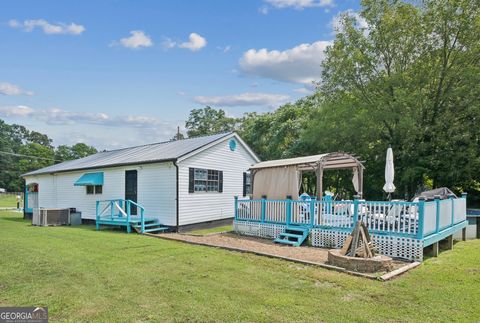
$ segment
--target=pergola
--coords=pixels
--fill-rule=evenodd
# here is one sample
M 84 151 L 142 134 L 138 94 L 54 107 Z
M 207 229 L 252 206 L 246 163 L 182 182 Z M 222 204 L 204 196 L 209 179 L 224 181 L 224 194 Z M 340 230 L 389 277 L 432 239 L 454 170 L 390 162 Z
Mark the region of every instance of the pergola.
M 294 158 L 274 160 L 261 162 L 251 167 L 252 181 L 254 198 L 265 195 L 266 192 L 278 191 L 282 193 L 286 193 L 291 196 L 296 196 L 298 193 L 302 172 L 307 171 L 314 171 L 317 179 L 317 197 L 322 199 L 323 189 L 323 174 L 325 170 L 351 169 L 354 173 L 354 182 L 358 185 L 354 185 L 358 195 L 361 197 L 363 192 L 363 171 L 365 168 L 361 162 L 354 156 L 343 152 L 324 153 L 323 154 Z

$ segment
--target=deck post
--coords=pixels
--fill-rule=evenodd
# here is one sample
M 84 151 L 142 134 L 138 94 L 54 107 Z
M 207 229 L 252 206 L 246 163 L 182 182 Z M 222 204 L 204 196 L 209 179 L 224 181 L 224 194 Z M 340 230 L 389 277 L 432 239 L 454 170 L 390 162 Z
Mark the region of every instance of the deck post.
M 467 229 L 465 226 L 462 230 L 462 241 L 466 241 L 467 239 Z M 467 199 L 467 194 L 468 196 L 467 192 L 462 192 L 462 194 L 461 194 L 463 199 Z M 480 218 L 477 218 L 477 222 L 478 220 Z M 478 222 L 477 225 L 478 227 Z
M 315 224 L 315 201 L 316 200 L 312 199 L 310 201 L 310 225 L 312 228 Z
M 425 198 L 426 197 L 420 196 L 418 200 L 419 200 L 418 205 L 419 209 L 418 212 L 419 216 L 418 218 L 417 235 L 417 239 L 421 240 L 422 238 L 423 240 L 424 222 Z
M 453 234 L 447 237 L 448 249 L 453 250 Z
M 291 215 L 292 201 L 291 199 L 287 199 L 286 202 L 286 225 L 289 226 L 291 222 Z
M 432 246 L 433 250 L 432 248 L 432 256 L 434 257 L 438 257 L 439 253 L 439 241 L 438 241 L 432 244 Z
M 265 221 L 266 205 L 266 197 L 262 196 L 261 203 L 261 223 L 264 223 Z
M 234 196 L 234 221 L 236 221 L 238 217 L 238 196 Z
M 436 232 L 437 234 L 440 230 L 440 197 L 439 195 L 435 195 L 434 198 L 436 205 Z
M 358 213 L 359 199 L 359 195 L 354 195 L 354 199 L 353 203 L 354 207 L 353 216 L 353 227 L 355 226 L 358 221 Z
M 126 221 L 127 227 L 127 233 L 131 233 L 130 220 L 131 213 L 130 200 L 126 200 L 126 202 L 125 204 L 127 208 L 127 217 Z
M 100 218 L 99 213 L 99 205 L 100 201 L 97 200 L 96 203 L 96 230 L 98 231 L 100 229 L 99 218 Z
M 141 220 L 141 232 L 142 234 L 145 233 L 145 224 L 144 213 L 144 209 L 142 208 L 140 208 Z
M 455 220 L 455 214 L 454 209 L 455 211 L 454 204 L 454 198 L 453 200 L 454 194 L 449 194 L 448 197 L 450 201 L 451 205 L 451 225 L 449 226 L 453 226 L 455 221 L 454 218 Z

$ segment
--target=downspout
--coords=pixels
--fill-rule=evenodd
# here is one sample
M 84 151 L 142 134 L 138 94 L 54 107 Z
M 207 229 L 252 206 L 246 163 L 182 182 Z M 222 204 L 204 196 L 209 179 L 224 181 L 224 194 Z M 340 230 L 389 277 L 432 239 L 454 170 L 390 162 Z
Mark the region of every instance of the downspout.
M 175 160 L 174 159 L 173 164 L 176 168 L 176 232 L 179 232 L 179 168 L 177 164 L 177 160 Z

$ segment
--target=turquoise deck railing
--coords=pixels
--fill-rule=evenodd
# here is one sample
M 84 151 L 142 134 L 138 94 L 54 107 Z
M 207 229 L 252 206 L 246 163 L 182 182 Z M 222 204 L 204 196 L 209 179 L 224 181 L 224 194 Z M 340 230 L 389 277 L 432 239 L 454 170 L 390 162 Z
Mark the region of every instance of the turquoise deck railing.
M 314 228 L 333 229 L 342 231 L 351 231 L 358 220 L 363 221 L 371 233 L 423 239 L 436 234 L 461 223 L 466 220 L 466 194 L 460 198 L 436 199 L 428 202 L 422 199 L 417 202 L 395 201 L 369 201 L 356 199 L 348 201 L 311 200 L 311 201 L 292 200 L 242 199 L 235 198 L 235 221 L 246 221 L 285 225 L 296 225 Z
M 145 210 L 142 206 L 135 202 L 130 200 L 118 199 L 114 199 L 110 200 L 100 200 L 96 201 L 96 228 L 98 231 L 101 224 L 111 224 L 123 226 L 127 226 L 127 232 L 131 233 L 131 223 L 139 221 L 132 221 L 133 219 L 131 213 L 131 206 L 133 205 L 137 207 L 140 213 L 141 233 L 144 233 L 145 229 L 145 218 L 144 214 Z

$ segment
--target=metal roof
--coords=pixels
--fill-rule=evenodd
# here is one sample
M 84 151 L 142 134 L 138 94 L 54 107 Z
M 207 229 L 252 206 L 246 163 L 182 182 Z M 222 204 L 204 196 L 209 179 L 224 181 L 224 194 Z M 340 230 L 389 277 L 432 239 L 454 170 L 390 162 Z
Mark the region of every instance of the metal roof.
M 322 163 L 324 169 L 337 169 L 359 167 L 365 168 L 364 167 L 361 162 L 357 160 L 354 156 L 341 152 L 336 152 L 334 153 L 328 153 L 316 155 L 293 158 L 274 160 L 260 162 L 250 168 L 252 170 L 256 170 L 264 168 L 295 166 L 300 170 L 307 169 L 312 169 L 317 164 Z
M 23 174 L 22 176 L 28 176 L 42 174 L 88 169 L 101 168 L 113 166 L 148 163 L 175 160 L 180 157 L 203 147 L 218 140 L 233 134 L 232 132 L 228 132 L 219 134 L 180 140 L 156 143 L 133 147 L 114 150 L 101 152 L 76 160 L 68 161 Z

